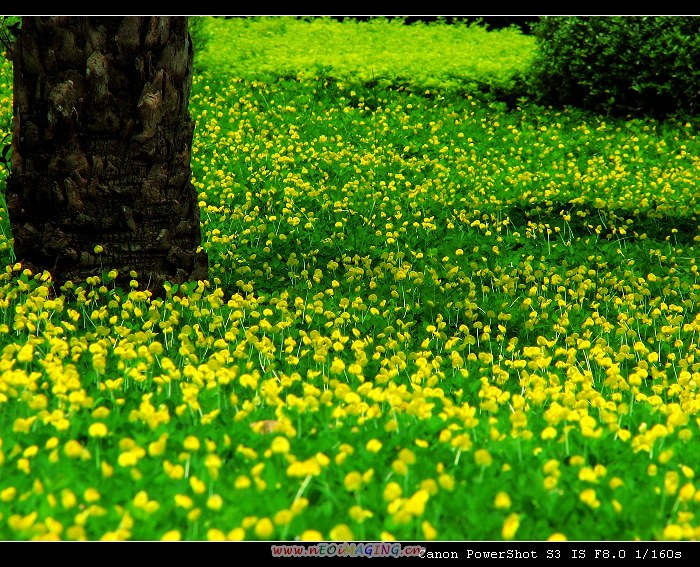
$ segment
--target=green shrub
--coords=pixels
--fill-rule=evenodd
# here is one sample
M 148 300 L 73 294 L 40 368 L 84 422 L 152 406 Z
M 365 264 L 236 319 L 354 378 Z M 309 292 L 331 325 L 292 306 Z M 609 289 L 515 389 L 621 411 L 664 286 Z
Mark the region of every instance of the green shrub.
M 533 28 L 538 50 L 533 66 L 534 94 L 545 104 L 570 105 L 611 114 L 640 114 L 663 115 L 676 113 L 695 114 L 699 109 L 700 73 L 697 62 L 700 58 L 700 17 L 688 16 L 640 16 L 572 17 L 543 17 Z
M 223 73 L 242 78 L 280 77 L 297 78 L 321 75 L 330 80 L 387 86 L 408 86 L 416 91 L 430 89 L 458 89 L 473 95 L 482 92 L 513 97 L 521 93 L 520 84 L 521 76 L 528 72 L 535 52 L 535 39 L 512 27 L 490 31 L 475 23 L 435 21 L 430 23 L 416 22 L 405 26 L 403 18 L 372 17 L 365 21 L 347 19 L 340 22 L 329 17 L 323 17 L 301 20 L 294 17 L 275 16 L 271 17 L 190 17 L 190 29 L 195 31 L 195 72 Z

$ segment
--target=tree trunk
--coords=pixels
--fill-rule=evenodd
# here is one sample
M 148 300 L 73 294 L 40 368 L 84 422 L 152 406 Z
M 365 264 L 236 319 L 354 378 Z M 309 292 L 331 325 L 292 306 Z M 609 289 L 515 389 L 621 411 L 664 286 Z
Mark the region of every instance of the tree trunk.
M 188 111 L 193 52 L 186 17 L 57 17 L 24 17 L 20 34 L 13 49 L 14 81 L 14 123 L 11 167 L 6 198 L 17 260 L 35 271 L 48 270 L 59 285 L 69 279 L 75 282 L 116 269 L 121 283 L 130 281 L 130 271 L 137 271 L 140 288 L 160 292 L 164 281 L 175 283 L 207 278 L 207 256 L 201 248 L 200 218 L 196 191 L 191 182 L 190 155 L 194 126 Z

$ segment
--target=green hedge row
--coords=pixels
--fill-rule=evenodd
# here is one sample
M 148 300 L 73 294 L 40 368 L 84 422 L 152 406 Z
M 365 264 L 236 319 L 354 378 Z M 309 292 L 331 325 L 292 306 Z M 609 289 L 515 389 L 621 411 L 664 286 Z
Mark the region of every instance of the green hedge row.
M 571 105 L 600 112 L 619 114 L 642 114 L 663 115 L 676 113 L 693 114 L 699 110 L 700 101 L 700 16 L 633 16 L 583 17 L 561 16 L 557 17 L 543 17 L 533 28 L 538 47 L 531 75 L 534 94 L 544 103 Z

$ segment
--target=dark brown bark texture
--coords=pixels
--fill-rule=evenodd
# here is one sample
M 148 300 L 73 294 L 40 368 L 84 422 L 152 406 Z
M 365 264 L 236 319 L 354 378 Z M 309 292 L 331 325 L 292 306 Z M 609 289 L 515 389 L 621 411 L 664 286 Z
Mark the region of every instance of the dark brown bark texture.
M 207 254 L 200 248 L 201 234 L 197 195 L 191 180 L 190 156 L 194 127 L 188 111 L 193 51 L 185 17 L 25 17 L 13 51 L 14 79 L 14 120 L 11 173 L 7 181 L 6 198 L 17 260 L 36 271 L 48 270 L 58 284 L 70 280 L 77 282 L 117 268 L 120 282 L 130 281 L 129 271 L 137 271 L 140 289 L 161 290 L 165 280 L 175 283 L 207 278 Z M 96 244 L 104 251 L 95 253 Z

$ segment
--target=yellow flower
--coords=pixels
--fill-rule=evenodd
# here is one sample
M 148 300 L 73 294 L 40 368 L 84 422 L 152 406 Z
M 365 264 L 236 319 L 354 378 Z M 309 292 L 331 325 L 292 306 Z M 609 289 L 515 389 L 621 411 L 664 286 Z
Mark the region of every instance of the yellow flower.
M 211 510 L 217 511 L 221 509 L 223 505 L 223 500 L 221 496 L 217 494 L 212 494 L 207 500 L 206 506 Z
M 97 407 L 91 414 L 91 416 L 95 419 L 104 419 L 108 417 L 110 413 L 109 409 L 105 407 Z
M 437 483 L 434 479 L 428 478 L 421 481 L 420 488 L 426 490 L 431 496 L 436 494 L 440 491 Z
M 581 480 L 585 482 L 598 483 L 598 479 L 597 475 L 594 470 L 590 467 L 582 467 L 579 471 L 578 476 L 579 480 Z
M 192 499 L 188 495 L 176 494 L 174 497 L 175 505 L 184 509 L 189 509 L 192 507 L 193 503 Z
M 291 510 L 295 515 L 300 513 L 307 507 L 309 503 L 308 499 L 304 498 L 305 497 L 300 497 L 292 502 L 291 506 Z
M 316 530 L 305 530 L 299 537 L 300 541 L 323 541 L 324 539 L 322 533 Z
M 252 483 L 249 477 L 245 475 L 240 475 L 235 479 L 234 484 L 235 488 L 240 490 L 245 489 L 250 487 Z
M 24 457 L 29 458 L 35 457 L 39 450 L 39 447 L 36 445 L 31 445 L 24 450 L 23 455 Z
M 230 531 L 227 535 L 227 541 L 243 541 L 245 538 L 245 531 L 241 526 Z
M 170 530 L 162 535 L 160 539 L 162 540 L 160 541 L 180 541 L 181 539 L 181 532 L 178 530 Z
M 693 499 L 696 493 L 696 490 L 693 483 L 688 482 L 680 489 L 679 494 L 680 501 L 687 502 Z
M 101 464 L 100 462 L 100 469 L 102 472 L 102 476 L 106 478 L 108 478 L 114 474 L 114 467 L 107 462 L 103 460 Z
M 547 541 L 567 541 L 567 537 L 563 534 L 558 532 L 550 535 L 547 539 Z
M 629 430 L 623 429 L 619 429 L 616 434 L 623 442 L 628 440 L 631 436 L 631 432 Z
M 64 509 L 68 509 L 74 507 L 77 503 L 77 499 L 74 493 L 69 489 L 63 489 L 61 492 L 61 504 Z
M 429 521 L 425 520 L 421 524 L 421 528 L 424 536 L 426 540 L 435 540 L 437 537 L 437 530 L 433 527 Z
M 474 460 L 477 465 L 485 467 L 491 465 L 493 461 L 492 457 L 487 449 L 478 449 L 474 454 Z
M 572 466 L 582 466 L 585 464 L 585 460 L 583 456 L 579 455 L 573 455 L 569 460 L 569 464 Z
M 678 489 L 679 484 L 680 476 L 677 471 L 673 470 L 674 471 L 667 471 L 664 478 L 664 483 L 665 493 L 668 495 L 672 495 L 676 493 Z
M 349 512 L 349 516 L 354 520 L 359 523 L 364 522 L 367 518 L 371 518 L 374 514 L 370 510 L 366 510 L 361 507 L 357 505 L 355 505 L 350 508 Z
M 0 492 L 0 501 L 5 502 L 10 502 L 16 497 L 17 489 L 12 486 L 5 489 Z
M 399 452 L 398 459 L 409 465 L 415 464 L 416 460 L 415 454 L 411 450 L 404 448 Z
M 184 448 L 188 451 L 195 452 L 199 450 L 200 446 L 200 442 L 198 438 L 194 436 L 190 435 L 184 440 L 183 444 Z
M 382 446 L 382 444 L 379 440 L 375 439 L 370 439 L 366 444 L 366 448 L 369 452 L 373 453 L 377 453 L 381 450 Z
M 166 459 L 163 463 L 163 468 L 165 472 L 170 478 L 175 480 L 183 478 L 185 474 L 185 470 L 183 466 L 179 464 L 174 465 L 168 461 Z
M 127 467 L 133 466 L 137 463 L 138 459 L 135 453 L 127 451 L 120 454 L 117 460 L 118 464 L 122 467 L 126 468 Z
M 330 367 L 330 370 L 331 374 L 339 374 L 343 372 L 345 368 L 345 365 L 343 361 L 336 357 L 334 357 L 334 359 Z
M 28 343 L 22 347 L 17 354 L 16 358 L 18 362 L 23 363 L 30 362 L 33 358 L 33 345 Z
M 511 513 L 505 520 L 502 529 L 502 535 L 503 539 L 508 540 L 514 539 L 516 533 L 519 527 L 519 514 L 515 513 Z
M 274 524 L 280 526 L 285 526 L 291 523 L 294 517 L 294 513 L 291 510 L 285 509 L 279 511 L 274 515 L 273 520 Z
M 496 494 L 494 501 L 495 508 L 500 509 L 506 509 L 510 508 L 511 504 L 511 498 L 505 491 L 501 491 Z
M 83 448 L 81 444 L 76 440 L 70 440 L 65 443 L 63 451 L 65 455 L 72 459 L 77 458 L 81 456 L 83 452 Z
M 168 435 L 164 433 L 160 436 L 158 440 L 150 442 L 148 448 L 148 454 L 152 457 L 156 457 L 161 456 L 165 453 L 167 442 Z
M 330 539 L 334 541 L 351 541 L 355 539 L 352 530 L 345 524 L 339 524 L 330 530 Z
M 89 426 L 88 432 L 89 437 L 97 437 L 101 438 L 106 436 L 108 432 L 107 426 L 103 423 L 94 423 Z
M 356 471 L 352 471 L 345 476 L 344 481 L 344 485 L 347 491 L 356 491 L 360 489 L 362 485 L 362 475 Z
M 74 525 L 69 527 L 66 531 L 66 535 L 68 540 L 79 541 L 88 541 L 83 526 L 78 525 Z
M 383 492 L 383 497 L 386 502 L 391 502 L 402 496 L 402 490 L 401 486 L 397 483 L 392 481 L 388 483 Z
M 579 496 L 580 500 L 592 508 L 597 508 L 600 506 L 600 502 L 597 498 L 596 491 L 592 488 L 589 488 L 582 490 Z
M 551 426 L 547 426 L 541 433 L 541 439 L 546 440 L 553 439 L 556 437 L 557 433 L 557 429 Z
M 209 453 L 205 459 L 205 465 L 210 475 L 215 481 L 218 477 L 218 472 L 222 464 L 221 459 L 218 455 L 214 453 Z
M 416 517 L 423 515 L 427 501 L 428 501 L 430 496 L 428 492 L 421 489 L 411 496 L 404 504 L 404 510 Z
M 676 524 L 670 524 L 665 527 L 663 534 L 663 539 L 670 541 L 677 541 L 683 539 L 683 528 Z
M 101 497 L 100 493 L 96 489 L 89 487 L 83 492 L 83 497 L 86 502 L 90 503 L 98 501 Z
M 447 473 L 442 473 L 438 478 L 438 482 L 441 487 L 445 490 L 450 491 L 454 490 L 455 482 L 454 477 Z
M 227 536 L 221 530 L 214 528 L 210 528 L 207 532 L 207 541 L 227 541 Z
M 190 476 L 190 485 L 193 491 L 197 494 L 203 494 L 206 490 L 206 484 L 195 476 Z
M 136 508 L 144 508 L 148 502 L 148 496 L 147 492 L 142 490 L 137 493 L 133 499 L 133 503 Z
M 658 458 L 658 461 L 662 464 L 667 464 L 673 456 L 674 452 L 673 449 L 668 449 L 661 452 Z
M 274 438 L 271 445 L 271 449 L 273 453 L 279 454 L 283 454 L 288 453 L 290 449 L 290 445 L 289 440 L 285 437 L 279 436 Z
M 394 472 L 398 475 L 402 476 L 406 476 L 408 473 L 408 467 L 404 461 L 399 460 L 395 460 L 392 464 L 392 468 Z
M 254 530 L 255 535 L 262 539 L 267 539 L 271 537 L 274 532 L 274 526 L 272 521 L 268 518 L 262 518 L 257 521 L 255 525 Z

